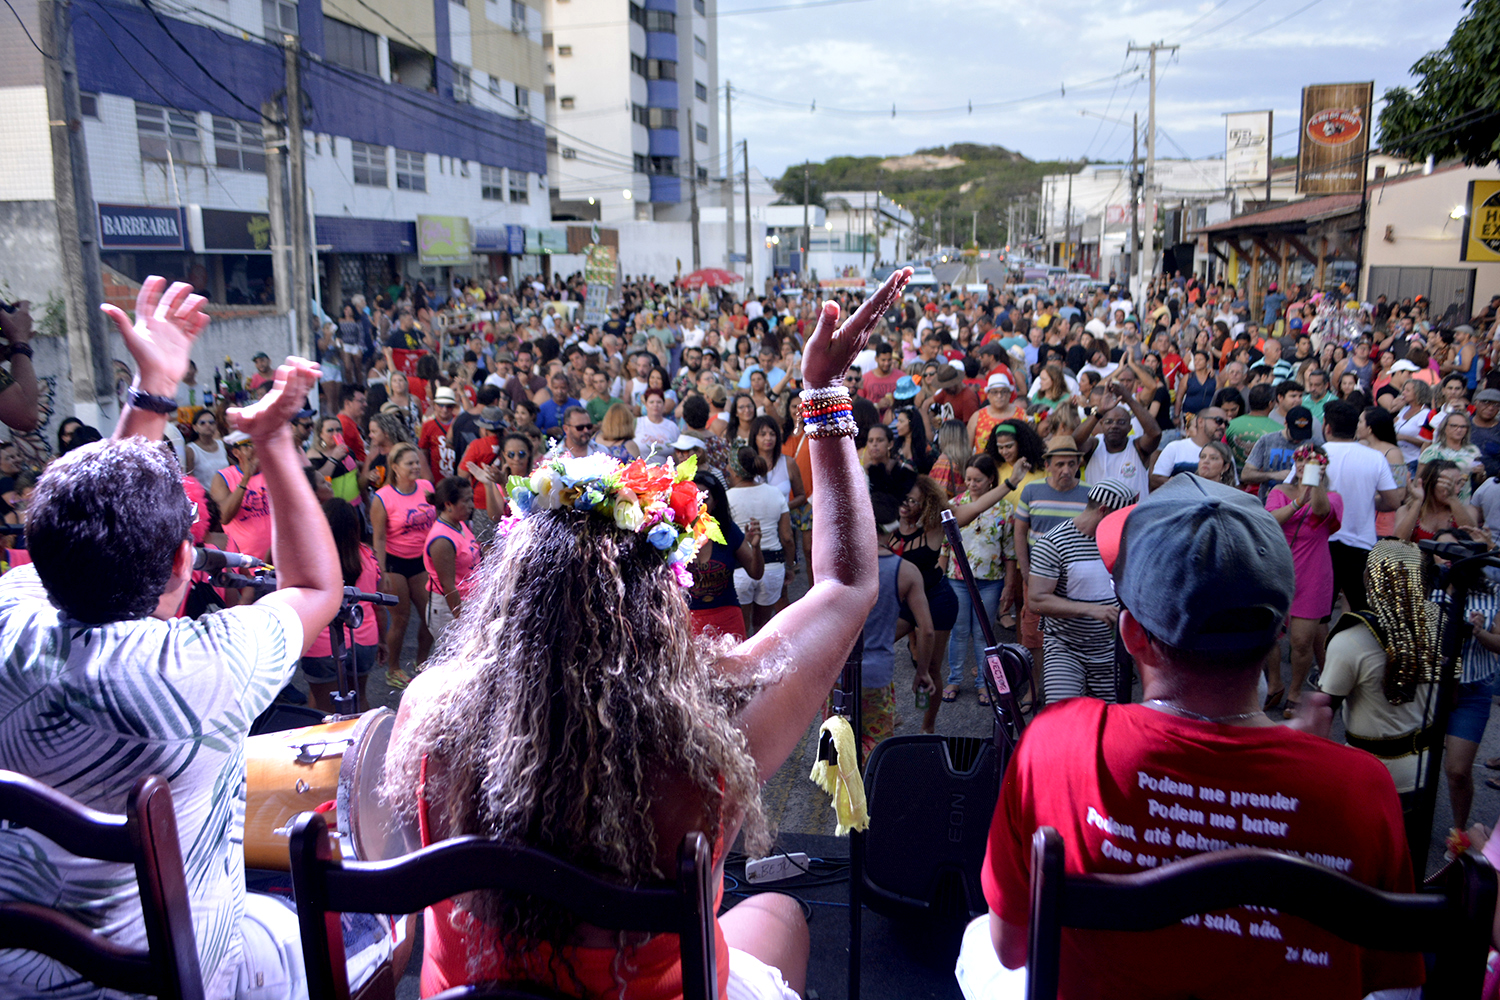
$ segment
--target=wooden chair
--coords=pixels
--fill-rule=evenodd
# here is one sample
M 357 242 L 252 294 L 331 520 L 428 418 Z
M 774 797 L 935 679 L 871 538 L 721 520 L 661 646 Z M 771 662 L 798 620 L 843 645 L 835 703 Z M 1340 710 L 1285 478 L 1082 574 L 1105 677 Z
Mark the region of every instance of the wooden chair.
M 1357 946 L 1376 950 L 1435 953 L 1423 995 L 1428 998 L 1477 997 L 1482 989 L 1497 895 L 1496 871 L 1483 859 L 1464 854 L 1449 870 L 1442 893 L 1397 894 L 1378 890 L 1304 859 L 1263 849 L 1237 849 L 1202 854 L 1132 875 L 1065 875 L 1063 839 L 1055 829 L 1043 826 L 1033 834 L 1027 1000 L 1057 997 L 1062 928 L 1120 931 L 1150 931 L 1170 926 L 1191 915 L 1243 905 L 1265 906 L 1303 919 Z
M 170 787 L 163 777 L 152 775 L 139 779 L 128 796 L 125 816 L 97 812 L 29 777 L 0 770 L 0 818 L 35 831 L 78 857 L 134 865 L 149 950 L 127 949 L 95 933 L 77 919 L 56 910 L 26 902 L 0 902 L 0 938 L 5 947 L 34 951 L 64 964 L 94 984 L 109 989 L 152 995 L 167 1000 L 201 1000 L 204 995 Z
M 498 890 L 534 895 L 566 908 L 584 922 L 613 930 L 678 934 L 680 939 L 684 1000 L 713 1000 L 717 995 L 712 869 L 708 841 L 701 833 L 690 832 L 681 843 L 676 883 L 632 890 L 605 881 L 542 852 L 507 846 L 484 837 L 468 836 L 442 841 L 395 860 L 345 863 L 329 838 L 325 816 L 307 811 L 294 819 L 291 837 L 291 867 L 310 995 L 327 1000 L 348 1000 L 349 990 L 340 915 L 345 912 L 413 914 L 439 901 L 476 890 Z M 553 1000 L 556 994 L 530 984 L 487 984 L 446 990 L 437 1000 L 468 998 L 492 1000 Z

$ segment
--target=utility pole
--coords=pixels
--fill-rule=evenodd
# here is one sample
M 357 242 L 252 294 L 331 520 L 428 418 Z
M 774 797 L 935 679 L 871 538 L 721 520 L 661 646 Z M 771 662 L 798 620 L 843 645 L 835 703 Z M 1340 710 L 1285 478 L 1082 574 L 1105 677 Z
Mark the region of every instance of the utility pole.
M 867 244 L 868 222 L 868 192 L 863 192 L 863 202 L 861 234 L 861 272 L 864 272 Z M 877 192 L 877 204 L 879 195 Z
M 1062 259 L 1058 262 L 1070 271 L 1072 270 L 1071 265 L 1072 256 L 1071 251 L 1071 238 L 1072 234 L 1071 223 L 1071 206 L 1073 174 L 1069 172 L 1068 177 L 1068 183 L 1065 214 L 1065 227 L 1064 231 Z
M 693 121 L 693 113 L 690 108 L 687 113 L 690 181 L 690 217 L 692 232 L 692 263 L 694 272 L 701 268 L 699 213 L 697 193 L 697 176 L 695 152 L 696 136 Z
M 971 242 L 977 246 L 977 217 L 978 213 L 977 209 L 972 211 L 971 230 Z
M 107 322 L 98 307 L 104 300 L 95 203 L 93 197 L 82 120 L 69 4 L 47 0 L 37 5 L 40 48 L 56 58 L 41 57 L 41 70 L 49 122 L 52 181 L 66 294 L 67 346 L 73 387 L 72 414 L 92 425 L 107 426 L 101 406 L 114 403 L 114 378 L 105 331 Z
M 753 255 L 750 180 L 748 153 L 748 139 L 742 141 L 745 186 L 744 197 L 745 214 L 746 276 L 746 297 L 748 298 L 753 289 Z M 732 148 L 730 160 L 732 168 Z
M 287 34 L 283 37 L 286 73 L 288 196 L 287 200 L 292 256 L 292 299 L 297 321 L 296 348 L 300 356 L 310 358 L 315 356 L 312 334 L 314 320 L 311 314 L 309 287 L 310 253 L 308 232 L 300 74 L 300 55 L 297 35 Z
M 1157 55 L 1159 51 L 1176 52 L 1179 46 L 1156 42 L 1144 47 L 1130 44 L 1126 53 L 1149 52 L 1149 83 L 1147 153 L 1144 200 L 1145 230 L 1145 242 L 1142 247 L 1139 275 L 1140 293 L 1144 302 L 1147 293 L 1147 287 L 1154 271 L 1156 254 L 1153 218 L 1155 207 L 1155 153 L 1157 128 L 1156 121 L 1156 75 Z
M 726 118 L 726 147 L 728 154 L 726 174 L 727 194 L 725 199 L 727 224 L 726 229 L 726 270 L 734 271 L 733 258 L 735 251 L 734 169 L 732 129 L 732 85 L 726 80 L 725 106 Z M 747 254 L 750 249 L 747 243 Z
M 270 238 L 275 299 L 278 308 L 289 308 L 292 302 L 290 270 L 288 266 L 288 239 L 285 203 L 285 163 L 286 143 L 279 123 L 280 115 L 274 101 L 262 103 L 262 131 L 265 148 L 267 187 L 267 204 L 270 227 Z
M 1126 271 L 1124 285 L 1128 292 L 1130 283 L 1128 276 L 1130 270 L 1139 270 L 1140 240 L 1139 225 L 1140 221 L 1139 186 L 1139 138 L 1138 113 L 1134 113 L 1132 119 L 1133 125 L 1131 171 L 1130 179 L 1131 201 L 1130 251 L 1129 260 L 1132 267 Z
M 805 164 L 804 169 L 804 223 L 803 242 L 799 270 L 805 278 L 810 270 L 808 259 L 810 255 L 810 236 L 809 207 L 810 193 L 809 170 Z
M 1268 113 L 1267 128 L 1267 150 L 1266 207 L 1269 208 L 1272 196 L 1272 174 L 1274 123 L 1274 109 Z M 1231 200 L 1231 211 L 1233 206 Z

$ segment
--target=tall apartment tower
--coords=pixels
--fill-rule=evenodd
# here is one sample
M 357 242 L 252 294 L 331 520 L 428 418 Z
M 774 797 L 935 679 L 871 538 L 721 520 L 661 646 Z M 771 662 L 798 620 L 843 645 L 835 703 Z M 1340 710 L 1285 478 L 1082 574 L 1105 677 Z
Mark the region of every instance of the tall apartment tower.
M 717 185 L 707 182 L 723 177 L 717 110 L 717 28 L 715 0 L 545 0 L 543 43 L 548 63 L 547 113 L 557 132 L 548 142 L 548 169 L 554 216 L 618 221 L 631 219 L 680 221 L 689 218 L 692 181 L 697 178 L 699 205 L 717 204 Z

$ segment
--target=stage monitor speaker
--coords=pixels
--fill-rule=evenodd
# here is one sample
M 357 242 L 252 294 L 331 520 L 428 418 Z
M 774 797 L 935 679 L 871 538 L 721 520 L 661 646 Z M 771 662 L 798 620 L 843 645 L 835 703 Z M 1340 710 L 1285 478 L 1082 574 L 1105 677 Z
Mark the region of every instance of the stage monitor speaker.
M 867 762 L 865 780 L 871 823 L 866 838 L 864 877 L 869 907 L 888 916 L 965 917 L 987 911 L 979 877 L 998 793 L 997 751 L 993 741 L 981 738 L 914 735 L 890 738 L 878 744 Z

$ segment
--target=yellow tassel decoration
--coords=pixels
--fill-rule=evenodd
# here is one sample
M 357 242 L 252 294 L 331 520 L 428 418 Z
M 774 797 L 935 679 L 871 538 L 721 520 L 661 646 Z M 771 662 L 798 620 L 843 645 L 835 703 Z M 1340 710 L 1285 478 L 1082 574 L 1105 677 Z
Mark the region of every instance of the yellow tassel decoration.
M 822 733 L 828 733 L 832 739 L 838 763 L 831 767 L 827 761 L 819 760 L 813 765 L 810 779 L 832 797 L 832 805 L 837 815 L 836 835 L 843 836 L 854 830 L 864 831 L 868 828 L 869 820 L 862 778 L 856 766 L 857 757 L 854 733 L 847 720 L 841 716 L 833 716 L 826 720 L 820 728 L 820 743 Z

